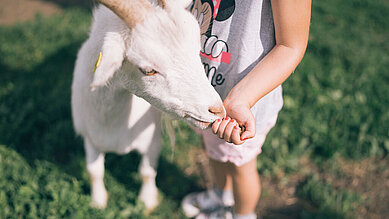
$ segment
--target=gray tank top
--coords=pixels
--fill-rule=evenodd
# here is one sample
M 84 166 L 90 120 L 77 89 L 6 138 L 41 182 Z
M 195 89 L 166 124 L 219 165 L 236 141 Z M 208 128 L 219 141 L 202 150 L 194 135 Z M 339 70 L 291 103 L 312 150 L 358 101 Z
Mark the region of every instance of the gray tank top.
M 260 61 L 275 45 L 274 25 L 270 0 L 195 0 L 192 6 L 191 11 L 198 20 L 201 28 L 201 40 L 202 48 L 200 53 L 206 74 L 211 83 L 222 98 L 224 100 L 232 88 L 257 65 Z M 283 104 L 282 97 L 282 88 L 279 86 L 257 102 L 251 109 L 256 119 L 257 125 L 257 130 L 261 130 L 271 118 L 277 115 Z

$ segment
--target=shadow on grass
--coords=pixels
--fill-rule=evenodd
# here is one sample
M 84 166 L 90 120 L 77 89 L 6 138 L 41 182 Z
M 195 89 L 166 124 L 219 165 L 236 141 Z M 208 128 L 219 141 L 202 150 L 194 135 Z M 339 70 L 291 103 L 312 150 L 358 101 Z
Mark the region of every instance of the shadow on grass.
M 159 189 L 164 195 L 170 199 L 180 202 L 187 193 L 200 189 L 196 182 L 197 182 L 196 177 L 187 177 L 178 166 L 165 158 L 166 157 L 160 157 L 157 172 L 156 182 Z M 124 185 L 126 189 L 134 191 L 138 196 L 141 184 L 141 180 L 138 174 L 138 167 L 142 157 L 136 152 L 130 152 L 129 154 L 125 155 L 107 154 L 105 163 L 106 169 L 117 181 Z
M 318 210 L 312 206 L 310 202 L 304 201 L 299 201 L 297 203 L 280 207 L 269 208 L 264 212 L 260 213 L 263 219 L 325 219 L 330 218 L 337 219 L 341 219 L 345 218 L 343 214 L 338 213 L 331 209 L 322 210 Z
M 81 141 L 76 139 L 72 128 L 70 106 L 70 86 L 75 55 L 80 45 L 80 41 L 64 48 L 31 71 L 27 72 L 22 70 L 12 70 L 1 64 L 1 69 L 6 69 L 2 76 L 0 87 L 8 87 L 2 101 L 2 123 L 0 128 L 3 135 L 1 141 L 5 144 L 13 147 L 28 160 L 38 159 L 42 159 L 62 165 L 66 164 L 76 155 L 82 153 Z
M 190 192 L 202 190 L 197 183 L 197 178 L 193 176 L 189 177 L 184 174 L 178 167 L 177 165 L 169 161 L 165 157 L 161 157 L 159 161 L 158 173 L 156 181 L 157 181 L 157 185 L 161 192 L 163 192 L 165 196 L 169 198 L 177 201 L 180 203 L 184 196 Z
M 25 158 L 32 167 L 35 160 L 44 160 L 55 164 L 64 172 L 81 180 L 85 180 L 85 157 L 81 138 L 75 136 L 72 123 L 70 103 L 72 75 L 77 52 L 82 42 L 76 42 L 61 49 L 31 71 L 11 69 L 0 62 L 0 68 L 2 72 L 0 76 L 0 143 L 12 148 Z M 164 195 L 178 202 L 187 192 L 197 189 L 195 179 L 188 177 L 173 163 L 161 156 L 158 169 L 157 184 Z M 112 154 L 107 154 L 106 161 L 106 171 L 127 189 L 133 191 L 138 195 L 141 181 L 137 173 L 140 157 L 137 153 L 131 153 L 123 156 Z M 85 181 L 84 192 L 89 193 L 89 183 Z

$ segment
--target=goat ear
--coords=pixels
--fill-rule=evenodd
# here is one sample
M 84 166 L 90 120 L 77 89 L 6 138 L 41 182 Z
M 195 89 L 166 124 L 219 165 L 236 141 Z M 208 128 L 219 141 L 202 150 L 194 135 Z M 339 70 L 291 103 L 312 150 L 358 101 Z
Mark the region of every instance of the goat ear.
M 112 32 L 108 32 L 105 36 L 101 52 L 96 63 L 94 71 L 94 75 L 92 83 L 90 86 L 92 91 L 96 89 L 97 87 L 106 85 L 108 81 L 121 66 L 124 58 L 125 48 L 124 41 L 122 37 L 117 33 Z

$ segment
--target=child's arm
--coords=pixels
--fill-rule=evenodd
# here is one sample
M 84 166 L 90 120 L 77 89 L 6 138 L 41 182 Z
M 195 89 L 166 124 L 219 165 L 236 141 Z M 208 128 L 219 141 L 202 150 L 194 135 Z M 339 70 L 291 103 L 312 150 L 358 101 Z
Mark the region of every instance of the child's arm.
M 217 121 L 213 124 L 212 129 L 215 134 L 229 142 L 236 144 L 242 144 L 245 139 L 254 137 L 255 133 L 255 120 L 250 109 L 257 101 L 281 84 L 289 77 L 301 60 L 305 52 L 308 40 L 309 29 L 311 10 L 311 0 L 271 0 L 275 30 L 276 45 L 254 68 L 251 72 L 240 81 L 230 92 L 224 101 L 224 105 L 228 115 L 232 120 L 225 119 L 222 121 Z M 240 129 L 236 126 L 238 124 L 245 127 L 245 131 L 240 135 Z

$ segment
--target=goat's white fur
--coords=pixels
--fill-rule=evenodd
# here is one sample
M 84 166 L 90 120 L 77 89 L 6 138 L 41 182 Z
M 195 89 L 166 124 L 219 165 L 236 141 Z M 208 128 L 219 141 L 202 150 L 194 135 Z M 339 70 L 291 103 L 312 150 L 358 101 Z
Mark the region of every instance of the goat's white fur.
M 173 0 L 167 0 L 167 6 L 162 8 L 154 3 L 144 20 L 130 29 L 118 16 L 104 6 L 99 6 L 94 10 L 93 22 L 89 38 L 83 45 L 78 54 L 74 74 L 72 86 L 72 110 L 74 125 L 76 132 L 83 137 L 87 160 L 87 170 L 91 177 L 92 204 L 103 209 L 106 205 L 108 196 L 103 182 L 104 170 L 104 153 L 109 152 L 124 154 L 136 149 L 142 155 L 142 159 L 139 170 L 143 180 L 140 197 L 148 209 L 154 208 L 158 203 L 157 195 L 158 191 L 155 184 L 156 168 L 160 150 L 161 130 L 160 118 L 161 112 L 157 108 L 177 118 L 183 119 L 195 126 L 204 128 L 216 119 L 224 116 L 224 112 L 210 112 L 209 108 L 223 109 L 221 99 L 207 80 L 199 57 L 200 45 L 200 37 L 198 24 L 189 12 L 185 10 L 183 5 L 177 6 Z M 144 75 L 138 68 L 154 68 L 160 73 L 150 76 Z M 101 62 L 94 73 L 92 72 L 99 52 L 103 52 Z

